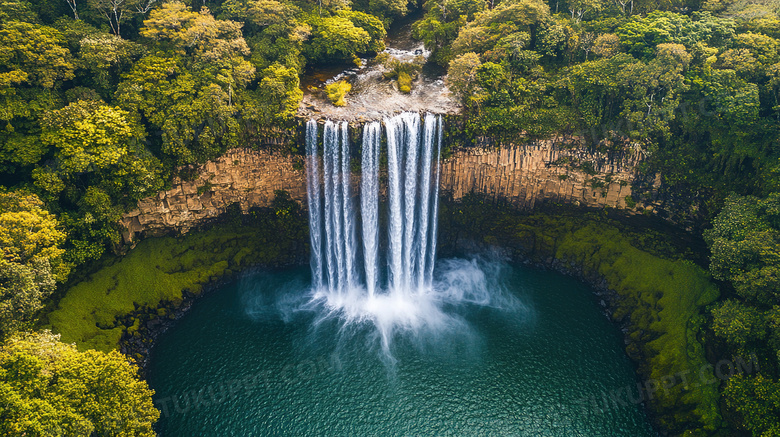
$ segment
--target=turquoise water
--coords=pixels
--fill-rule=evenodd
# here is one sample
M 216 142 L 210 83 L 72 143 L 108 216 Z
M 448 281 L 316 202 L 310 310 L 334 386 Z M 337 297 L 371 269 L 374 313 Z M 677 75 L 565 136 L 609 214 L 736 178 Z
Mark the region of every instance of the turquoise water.
M 630 362 L 623 352 L 621 332 L 602 314 L 589 288 L 570 278 L 517 266 L 504 266 L 491 272 L 491 287 L 504 288 L 505 296 L 486 307 L 466 303 L 444 307 L 452 317 L 449 329 L 432 332 L 397 331 L 388 355 L 383 352 L 372 323 L 343 326 L 336 317 L 323 317 L 323 310 L 302 305 L 310 275 L 308 267 L 250 274 L 202 298 L 176 325 L 158 339 L 149 368 L 149 380 L 162 415 L 157 427 L 161 436 L 341 436 L 345 435 L 506 436 L 655 436 L 641 408 L 627 396 L 636 392 L 637 381 Z

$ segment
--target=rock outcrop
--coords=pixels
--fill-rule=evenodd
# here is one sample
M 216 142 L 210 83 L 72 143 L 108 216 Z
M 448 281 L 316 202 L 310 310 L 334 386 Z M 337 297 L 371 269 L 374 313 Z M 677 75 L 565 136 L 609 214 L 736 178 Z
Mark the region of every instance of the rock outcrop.
M 643 159 L 640 152 L 623 152 L 617 155 L 594 153 L 572 144 L 548 141 L 525 145 L 494 146 L 482 141 L 481 146 L 456 149 L 442 163 L 440 188 L 458 199 L 471 192 L 481 193 L 495 199 L 503 199 L 520 208 L 532 208 L 539 202 L 549 201 L 589 206 L 627 207 L 626 197 L 631 195 L 631 184 L 637 164 Z M 121 222 L 125 229 L 123 235 L 126 243 L 131 243 L 140 236 L 153 236 L 172 232 L 183 233 L 224 213 L 229 206 L 238 203 L 244 213 L 253 207 L 270 206 L 275 190 L 286 190 L 292 198 L 305 204 L 306 186 L 304 170 L 294 163 L 301 158 L 267 150 L 233 149 L 218 159 L 201 166 L 195 179 L 190 181 L 174 179 L 173 188 L 138 202 L 138 208 L 124 215 Z
M 643 157 L 640 151 L 630 151 L 617 154 L 595 153 L 572 144 L 563 144 L 552 141 L 543 141 L 533 144 L 521 145 L 473 147 L 455 150 L 449 158 L 442 163 L 441 188 L 450 192 L 456 200 L 471 192 L 481 193 L 495 199 L 505 200 L 519 208 L 530 209 L 538 202 L 549 201 L 589 206 L 607 206 L 621 208 L 626 207 L 626 197 L 631 195 L 631 185 L 636 167 Z
M 294 200 L 302 201 L 306 194 L 304 169 L 296 168 L 293 156 L 267 150 L 233 149 L 218 159 L 201 166 L 195 179 L 188 182 L 175 177 L 172 184 L 173 188 L 138 202 L 138 208 L 124 215 L 120 222 L 124 227 L 123 236 L 126 243 L 132 242 L 141 234 L 149 236 L 160 235 L 171 232 L 186 233 L 192 228 L 225 212 L 228 206 L 238 203 L 244 212 L 255 206 L 269 206 L 274 197 L 274 190 L 286 190 Z

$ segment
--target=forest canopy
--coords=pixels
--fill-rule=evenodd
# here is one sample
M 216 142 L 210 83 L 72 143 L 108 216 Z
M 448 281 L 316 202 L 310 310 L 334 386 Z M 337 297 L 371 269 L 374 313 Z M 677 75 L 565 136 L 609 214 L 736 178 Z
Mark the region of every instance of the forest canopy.
M 64 370 L 51 357 L 65 357 L 85 379 L 97 374 L 90 361 L 116 370 L 142 413 L 129 435 L 147 435 L 155 413 L 147 407 L 149 395 L 115 354 L 86 356 L 48 334 L 22 334 L 70 272 L 121 248 L 119 218 L 139 200 L 167 187 L 180 169 L 201 164 L 235 147 L 258 147 L 265 133 L 292 126 L 303 95 L 301 75 L 329 64 L 352 65 L 384 51 L 387 31 L 395 20 L 414 14 L 413 33 L 432 52 L 427 65 L 445 72 L 450 91 L 463 107 L 466 138 L 485 134 L 503 142 L 578 137 L 592 149 L 605 152 L 640 151 L 645 157 L 632 190 L 632 202 L 649 198 L 651 181 L 660 174 L 660 194 L 674 206 L 665 217 L 703 235 L 711 252 L 710 272 L 721 283 L 725 298 L 707 310 L 704 320 L 712 349 L 727 356 L 755 352 L 762 372 L 732 379 L 721 389 L 724 413 L 733 426 L 757 436 L 780 435 L 780 237 L 778 194 L 780 185 L 780 7 L 776 2 L 719 0 L 431 0 L 416 2 L 397 0 L 206 0 L 202 2 L 141 0 L 0 0 L 0 247 L 0 337 L 7 342 L 0 352 L 0 395 L 15 406 L 4 431 L 36 433 L 41 425 L 79 434 L 115 435 L 100 428 L 102 418 L 50 379 Z M 722 425 L 718 413 L 693 419 L 693 407 L 676 418 L 673 412 L 662 419 L 669 430 L 707 436 Z M 417 72 L 394 67 L 392 73 L 405 93 Z M 334 102 L 347 104 L 348 82 L 332 87 Z M 27 411 L 45 410 L 41 423 L 23 422 Z M 37 389 L 26 393 L 16 379 L 20 374 Z

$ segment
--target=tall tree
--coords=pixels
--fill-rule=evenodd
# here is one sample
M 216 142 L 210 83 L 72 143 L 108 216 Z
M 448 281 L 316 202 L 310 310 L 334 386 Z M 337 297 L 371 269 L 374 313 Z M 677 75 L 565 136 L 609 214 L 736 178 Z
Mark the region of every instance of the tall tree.
M 2 253 L 0 260 L 0 337 L 7 335 L 30 321 L 32 316 L 43 306 L 42 302 L 54 289 L 55 281 L 63 281 L 67 276 L 69 268 L 63 261 L 64 251 L 61 247 L 65 239 L 65 233 L 61 231 L 58 219 L 43 208 L 43 204 L 37 196 L 19 191 L 0 192 L 0 246 Z
M 17 335 L 5 342 L 0 349 L 0 406 L 0 432 L 4 435 L 53 437 L 60 436 L 126 436 L 155 437 L 152 425 L 159 417 L 159 411 L 154 408 L 152 400 L 153 391 L 138 376 L 137 370 L 117 350 L 106 353 L 90 350 L 81 353 L 72 345 L 61 343 L 58 336 L 46 331 Z

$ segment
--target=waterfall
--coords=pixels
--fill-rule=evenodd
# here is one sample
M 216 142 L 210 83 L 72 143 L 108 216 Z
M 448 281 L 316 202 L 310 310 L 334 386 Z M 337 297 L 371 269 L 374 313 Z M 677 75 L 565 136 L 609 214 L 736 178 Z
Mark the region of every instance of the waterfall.
M 380 229 L 380 157 L 382 127 L 379 122 L 366 123 L 363 128 L 359 196 L 360 222 L 362 244 L 358 243 L 356 216 L 357 203 L 353 197 L 351 155 L 347 123 L 328 121 L 324 123 L 321 160 L 318 154 L 319 144 L 318 125 L 313 119 L 307 123 L 306 140 L 308 201 L 311 238 L 313 287 L 330 298 L 350 296 L 358 290 L 371 298 L 378 293 L 394 296 L 423 293 L 431 287 L 436 246 L 436 223 L 440 166 L 438 158 L 441 149 L 442 117 L 427 113 L 423 120 L 418 113 L 404 113 L 384 120 L 387 148 L 387 227 Z M 383 232 L 387 237 L 387 251 L 380 250 L 380 238 Z M 382 284 L 381 265 L 386 265 L 387 284 Z
M 330 121 L 326 122 L 323 131 L 322 182 L 320 182 L 320 160 L 318 156 L 318 127 L 316 121 L 312 120 L 307 123 L 306 140 L 307 196 L 310 224 L 311 260 L 313 284 L 316 289 L 325 287 L 331 292 L 340 292 L 356 285 L 355 271 L 356 244 L 354 203 L 352 193 L 350 171 L 350 148 L 348 136 L 348 126 L 346 122 L 336 123 Z M 320 183 L 324 188 L 321 196 Z
M 381 126 L 379 122 L 372 122 L 364 125 L 361 166 L 362 170 L 360 195 L 361 205 L 361 219 L 362 223 L 363 251 L 366 287 L 369 295 L 373 296 L 378 286 L 379 226 L 368 226 L 364 224 L 377 224 L 379 219 L 379 167 L 381 136 Z
M 321 288 L 323 284 L 322 250 L 321 209 L 320 200 L 320 184 L 318 150 L 318 137 L 317 124 L 315 120 L 311 120 L 307 123 L 306 138 L 306 167 L 307 195 L 310 229 L 311 259 L 312 278 L 314 287 Z
M 369 328 L 371 341 L 378 340 L 382 350 L 381 358 L 391 365 L 395 362 L 391 349 L 392 340 L 399 335 L 411 335 L 418 346 L 451 334 L 460 339 L 471 331 L 460 313 L 465 306 L 489 306 L 493 308 L 518 308 L 517 300 L 505 294 L 499 284 L 487 285 L 498 270 L 483 271 L 483 266 L 496 270 L 498 265 L 476 260 L 451 259 L 440 261 L 434 282 L 434 265 L 436 261 L 438 196 L 441 168 L 440 157 L 443 144 L 443 121 L 441 116 L 432 114 L 403 113 L 396 116 L 364 124 L 358 162 L 358 149 L 351 147 L 347 122 L 326 121 L 322 127 L 314 120 L 308 122 L 306 129 L 306 163 L 311 242 L 312 287 L 299 309 L 316 312 L 315 324 L 338 320 L 340 334 L 357 335 Z M 359 162 L 361 171 L 354 169 Z

